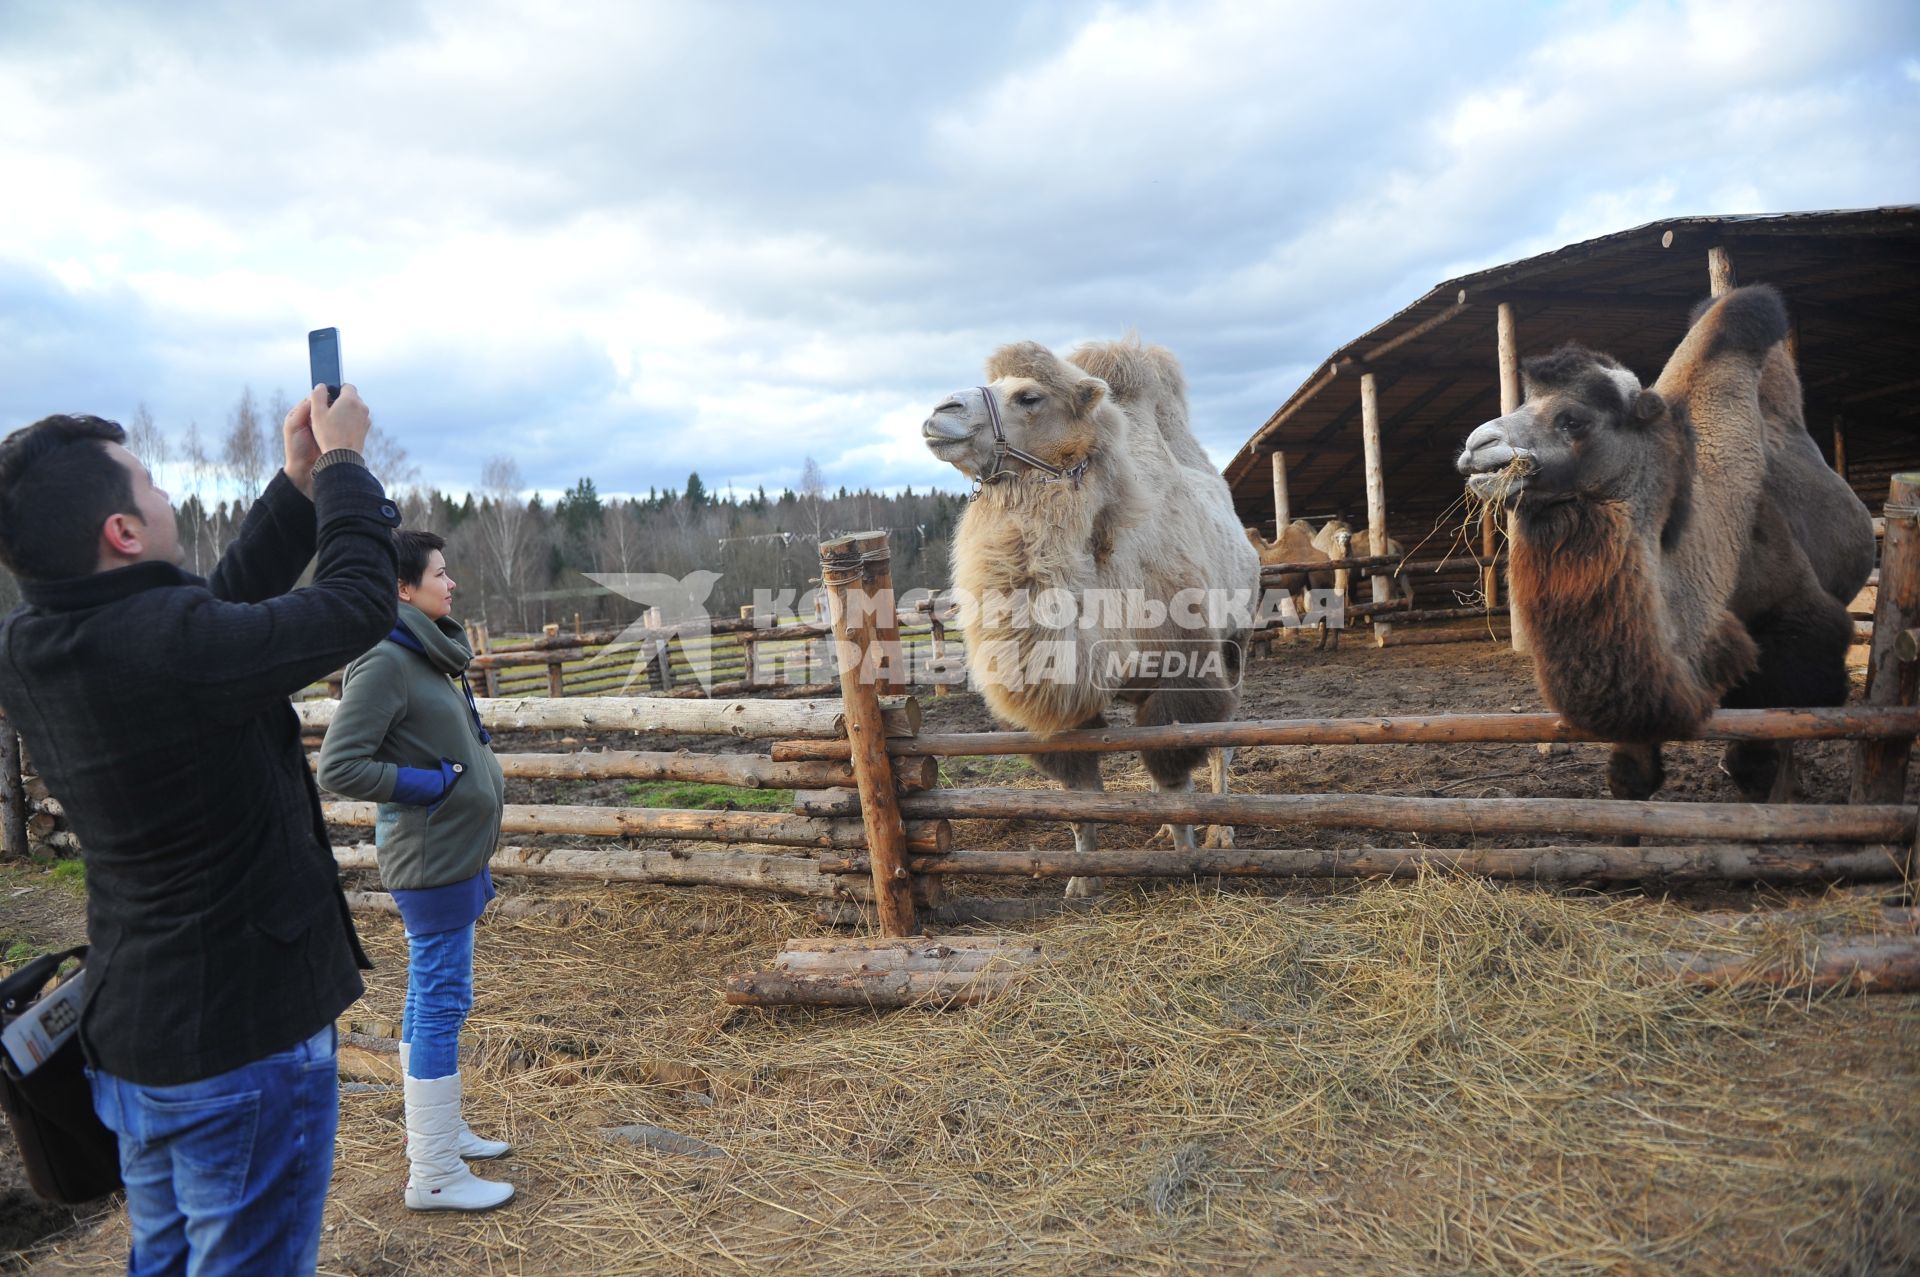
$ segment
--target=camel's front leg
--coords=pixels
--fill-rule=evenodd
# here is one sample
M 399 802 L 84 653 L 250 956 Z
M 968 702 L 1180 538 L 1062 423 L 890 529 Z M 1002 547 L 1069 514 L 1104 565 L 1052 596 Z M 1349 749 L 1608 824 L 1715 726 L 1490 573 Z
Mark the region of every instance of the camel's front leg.
M 1221 747 L 1209 751 L 1209 764 L 1212 792 L 1223 795 L 1229 792 L 1228 780 L 1233 751 L 1232 747 Z M 1235 831 L 1231 824 L 1211 825 L 1204 845 L 1210 849 L 1232 849 L 1235 845 Z
M 1099 753 L 1036 753 L 1029 756 L 1036 769 L 1059 782 L 1070 791 L 1103 792 Z M 1075 851 L 1084 857 L 1098 851 L 1096 827 L 1092 822 L 1078 822 L 1073 825 Z M 1087 897 L 1099 894 L 1103 885 L 1102 878 L 1091 876 L 1074 876 L 1068 880 L 1066 895 L 1071 898 Z M 1094 728 L 1105 726 L 1104 718 L 1096 716 L 1080 726 Z

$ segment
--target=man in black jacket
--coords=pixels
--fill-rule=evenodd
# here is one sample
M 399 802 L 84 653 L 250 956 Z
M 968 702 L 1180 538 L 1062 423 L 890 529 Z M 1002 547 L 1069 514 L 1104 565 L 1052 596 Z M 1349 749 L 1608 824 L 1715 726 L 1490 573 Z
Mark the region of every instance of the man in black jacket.
M 91 417 L 49 417 L 0 441 L 0 558 L 19 578 L 25 602 L 0 625 L 0 700 L 85 847 L 90 949 L 81 1035 L 101 1119 L 118 1134 L 132 1226 L 130 1273 L 312 1273 L 339 1112 L 333 1019 L 364 991 L 359 969 L 368 965 L 347 911 L 289 695 L 361 654 L 393 628 L 397 572 L 390 534 L 398 513 L 359 458 L 371 420 L 354 387 L 344 385 L 333 403 L 321 386 L 284 421 L 285 466 L 250 509 L 237 540 L 205 581 L 181 571 L 173 511 L 114 423 Z M 292 588 L 318 553 L 313 583 Z

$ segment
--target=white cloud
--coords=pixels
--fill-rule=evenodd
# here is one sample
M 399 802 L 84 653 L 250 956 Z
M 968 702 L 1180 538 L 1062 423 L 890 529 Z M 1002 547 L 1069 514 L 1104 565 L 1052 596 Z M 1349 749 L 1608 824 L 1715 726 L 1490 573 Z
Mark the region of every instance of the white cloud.
M 488 452 L 516 450 L 529 483 L 553 490 L 591 473 L 607 492 L 683 484 L 688 470 L 748 486 L 790 483 L 809 453 L 840 483 L 961 483 L 917 444 L 920 416 L 1006 339 L 1070 343 L 1136 328 L 1183 358 L 1203 441 L 1224 460 L 1326 352 L 1448 275 L 1669 214 L 1875 204 L 1920 199 L 1920 22 L 1904 3 L 1573 3 L 1424 8 L 1356 3 L 988 3 L 950 12 L 879 4 L 743 10 L 687 3 L 345 5 L 326 13 L 184 2 L 176 6 L 40 6 L 0 10 L 0 360 L 0 426 L 79 406 L 123 414 L 145 396 L 165 426 L 221 422 L 240 385 L 299 387 L 306 327 L 341 326 L 349 366 L 434 483 L 467 485 Z

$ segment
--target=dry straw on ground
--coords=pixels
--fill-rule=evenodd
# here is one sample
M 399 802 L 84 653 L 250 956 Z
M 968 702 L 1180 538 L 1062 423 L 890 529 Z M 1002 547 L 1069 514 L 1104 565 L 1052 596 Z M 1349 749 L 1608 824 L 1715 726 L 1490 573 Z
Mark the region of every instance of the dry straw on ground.
M 1802 999 L 1692 989 L 1651 975 L 1674 946 L 1805 953 L 1810 932 L 1864 924 L 1866 905 L 1835 900 L 1789 930 L 1707 930 L 1672 906 L 1509 888 L 1435 876 L 1419 882 L 1261 896 L 1194 888 L 1120 894 L 1097 911 L 1035 927 L 1053 960 L 1017 997 L 966 1011 L 729 1013 L 717 1003 L 716 982 L 814 927 L 806 911 L 708 893 L 626 892 L 567 927 L 531 919 L 482 930 L 473 1089 L 476 1126 L 510 1131 L 522 1201 L 485 1219 L 411 1218 L 400 1207 L 399 1097 L 377 1091 L 344 1096 L 340 1155 L 322 1272 L 763 1272 L 840 1277 L 948 1273 L 1854 1273 L 1906 1271 L 1920 1262 L 1915 1085 L 1920 1006 L 1913 997 Z M 678 1157 L 604 1139 L 600 1128 L 649 1122 L 720 1146 L 728 1159 Z M 383 918 L 368 927 L 379 959 L 369 1019 L 398 1011 L 400 932 Z M 38 1271 L 110 1271 L 117 1243 L 113 1225 L 62 1243 Z

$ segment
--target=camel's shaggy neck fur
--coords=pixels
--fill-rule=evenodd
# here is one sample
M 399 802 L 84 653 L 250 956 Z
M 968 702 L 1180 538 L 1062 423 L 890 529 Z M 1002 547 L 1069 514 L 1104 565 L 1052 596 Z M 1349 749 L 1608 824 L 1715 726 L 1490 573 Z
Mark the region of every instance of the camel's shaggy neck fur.
M 1234 515 L 1229 493 L 1189 430 L 1178 366 L 1166 352 L 1133 341 L 1082 346 L 1064 361 L 1030 342 L 1002 349 L 988 361 L 989 379 L 1027 378 L 1069 403 L 1094 400 L 1083 421 L 1068 428 L 1056 464 L 1085 456 L 1090 463 L 1082 483 L 1042 482 L 1027 474 L 985 487 L 964 517 L 954 539 L 954 584 L 966 599 L 981 601 L 1062 590 L 1072 597 L 1077 614 L 1062 624 L 985 607 L 965 621 L 969 663 L 992 711 L 1001 718 L 1044 733 L 1078 726 L 1102 712 L 1114 694 L 1092 678 L 1094 656 L 1187 640 L 1222 641 L 1221 629 L 1183 630 L 1171 620 L 1143 628 L 1116 608 L 1128 593 L 1165 602 L 1181 589 L 1254 590 L 1258 561 Z M 1073 676 L 1015 684 L 1006 677 L 1009 667 L 1031 672 L 1041 643 L 1075 663 Z
M 1542 504 L 1523 497 L 1510 570 L 1514 605 L 1528 624 L 1542 693 L 1573 722 L 1616 741 L 1650 741 L 1689 735 L 1732 687 L 1756 668 L 1759 653 L 1746 628 L 1730 609 L 1767 475 L 1769 437 L 1760 412 L 1759 385 L 1779 303 L 1770 295 L 1707 309 L 1672 356 L 1651 394 L 1609 391 L 1632 378 L 1610 360 L 1575 349 L 1529 363 L 1529 400 L 1538 376 L 1550 378 L 1542 397 L 1560 393 L 1591 406 L 1619 400 L 1617 434 L 1641 451 L 1631 484 Z

